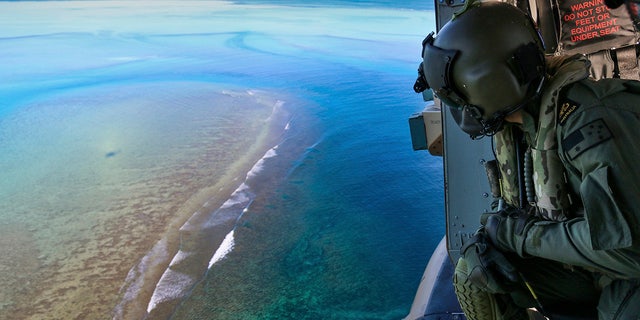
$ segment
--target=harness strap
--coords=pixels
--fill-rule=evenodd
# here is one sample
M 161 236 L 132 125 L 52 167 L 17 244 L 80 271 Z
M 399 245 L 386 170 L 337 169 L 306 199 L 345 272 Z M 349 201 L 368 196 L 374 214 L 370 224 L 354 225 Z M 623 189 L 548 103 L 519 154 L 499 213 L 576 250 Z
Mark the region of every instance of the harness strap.
M 617 65 L 619 72 L 620 78 L 625 79 L 640 80 L 640 74 L 638 71 L 638 62 L 636 52 L 636 45 L 621 48 L 614 51 L 617 59 Z

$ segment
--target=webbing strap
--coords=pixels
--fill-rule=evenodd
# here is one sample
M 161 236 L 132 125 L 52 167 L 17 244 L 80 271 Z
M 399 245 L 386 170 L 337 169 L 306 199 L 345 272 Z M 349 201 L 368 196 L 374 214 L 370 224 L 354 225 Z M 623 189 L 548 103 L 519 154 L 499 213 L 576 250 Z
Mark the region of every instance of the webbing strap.
M 591 63 L 590 72 L 591 77 L 598 80 L 606 78 L 612 78 L 616 76 L 616 70 L 617 66 L 613 59 L 614 51 L 607 49 L 592 53 L 586 55 Z
M 636 46 L 628 46 L 616 50 L 617 63 L 619 71 L 620 78 L 625 79 L 640 80 L 640 75 L 638 67 L 638 62 L 636 54 Z

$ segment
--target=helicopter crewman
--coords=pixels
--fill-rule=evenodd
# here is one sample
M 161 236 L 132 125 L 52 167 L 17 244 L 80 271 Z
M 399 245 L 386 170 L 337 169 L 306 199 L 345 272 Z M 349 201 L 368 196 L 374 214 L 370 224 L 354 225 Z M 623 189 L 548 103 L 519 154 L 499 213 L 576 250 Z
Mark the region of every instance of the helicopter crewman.
M 556 314 L 569 314 L 604 319 L 636 319 L 640 313 L 640 142 L 640 82 L 620 79 L 604 79 L 597 81 L 589 77 L 590 63 L 583 55 L 545 56 L 543 42 L 533 20 L 518 8 L 502 2 L 468 1 L 463 11 L 456 14 L 436 35 L 430 34 L 423 43 L 423 62 L 420 69 L 422 80 L 448 108 L 457 124 L 474 139 L 486 136 L 493 138 L 503 180 L 509 180 L 517 172 L 512 149 L 513 144 L 523 144 L 530 168 L 524 179 L 534 202 L 523 208 L 510 203 L 494 212 L 482 215 L 479 232 L 463 246 L 454 276 L 454 286 L 463 310 L 469 319 L 528 319 L 526 309 L 534 307 L 551 318 Z M 584 305 L 597 306 L 597 310 L 590 310 Z

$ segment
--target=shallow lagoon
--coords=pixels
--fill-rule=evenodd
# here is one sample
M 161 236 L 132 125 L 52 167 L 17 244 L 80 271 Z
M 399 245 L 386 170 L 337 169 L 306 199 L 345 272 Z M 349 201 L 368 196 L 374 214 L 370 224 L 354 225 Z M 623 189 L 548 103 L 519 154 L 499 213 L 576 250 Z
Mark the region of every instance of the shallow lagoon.
M 307 318 L 312 319 L 396 319 L 407 313 L 427 258 L 442 234 L 440 159 L 411 151 L 405 117 L 423 107 L 419 97 L 411 92 L 421 39 L 433 24 L 429 12 L 393 8 L 287 7 L 276 5 L 236 5 L 226 2 L 113 2 L 0 2 L 0 11 L 13 13 L 0 21 L 0 45 L 4 67 L 0 74 L 0 147 L 4 155 L 0 159 L 1 265 L 0 318 L 34 319 L 43 317 L 72 319 L 135 318 L 229 319 Z M 223 213 L 224 204 L 241 203 L 237 210 Z M 171 280 L 161 281 L 167 273 L 180 275 Z

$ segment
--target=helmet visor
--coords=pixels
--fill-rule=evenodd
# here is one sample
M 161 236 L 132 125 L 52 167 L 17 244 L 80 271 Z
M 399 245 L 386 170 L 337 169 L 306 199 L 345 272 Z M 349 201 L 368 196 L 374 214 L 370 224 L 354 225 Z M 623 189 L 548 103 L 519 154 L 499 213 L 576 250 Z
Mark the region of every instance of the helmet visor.
M 456 108 L 461 109 L 468 103 L 456 92 L 455 87 L 452 82 L 452 70 L 453 64 L 460 51 L 443 49 L 433 45 L 434 40 L 433 33 L 427 36 L 423 43 L 423 54 L 425 74 L 429 86 L 438 97 L 447 105 Z M 427 70 L 432 71 L 437 72 L 427 72 Z

